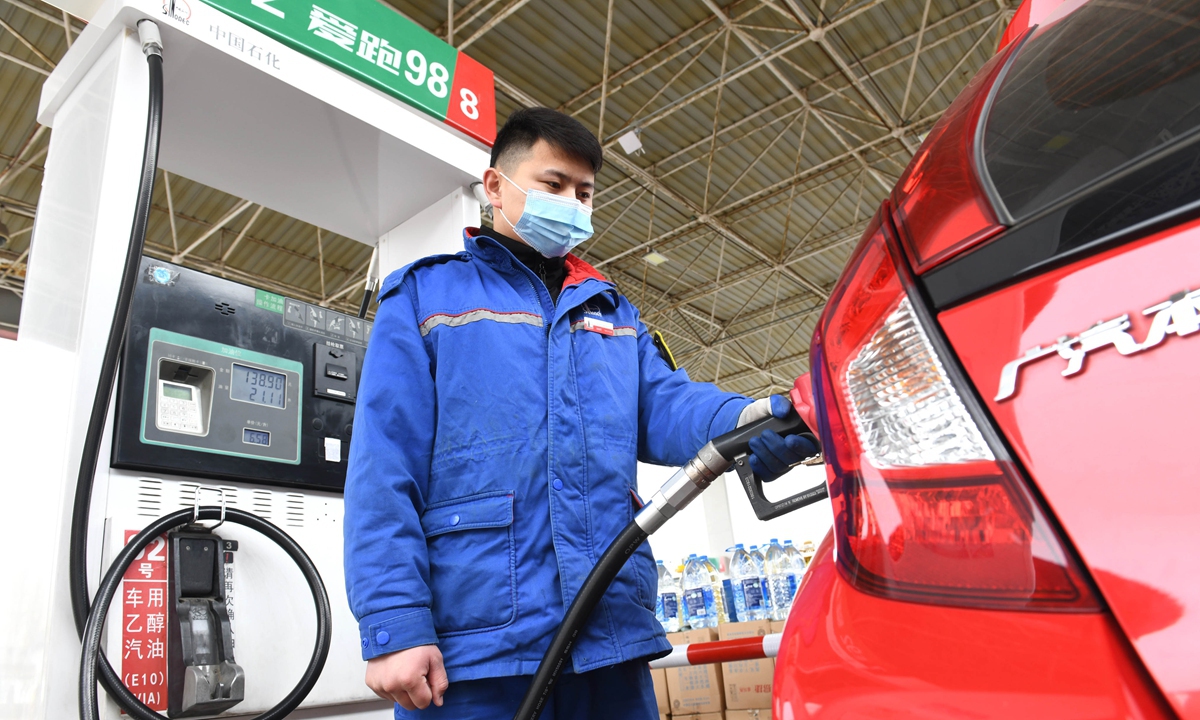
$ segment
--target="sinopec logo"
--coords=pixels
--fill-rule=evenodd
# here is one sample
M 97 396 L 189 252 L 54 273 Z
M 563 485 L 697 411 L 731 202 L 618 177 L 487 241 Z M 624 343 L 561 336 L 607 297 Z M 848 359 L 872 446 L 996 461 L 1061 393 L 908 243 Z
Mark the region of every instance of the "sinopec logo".
M 163 14 L 186 25 L 190 23 L 192 12 L 191 8 L 186 0 L 163 0 Z

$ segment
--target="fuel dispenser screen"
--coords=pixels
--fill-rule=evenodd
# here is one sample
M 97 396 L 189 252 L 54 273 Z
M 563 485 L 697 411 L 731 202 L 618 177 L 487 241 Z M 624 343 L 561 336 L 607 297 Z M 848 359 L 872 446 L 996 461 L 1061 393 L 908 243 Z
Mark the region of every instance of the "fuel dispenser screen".
M 143 258 L 133 301 L 121 369 L 112 465 L 119 468 L 334 491 L 343 489 L 359 378 L 372 323 L 349 315 L 153 259 Z
M 286 375 L 279 373 L 271 372 L 239 364 L 232 363 L 231 397 L 234 399 L 284 409 L 286 402 Z
M 169 385 L 164 385 L 162 391 L 163 395 L 168 398 L 191 401 L 193 397 L 191 388 L 181 386 Z

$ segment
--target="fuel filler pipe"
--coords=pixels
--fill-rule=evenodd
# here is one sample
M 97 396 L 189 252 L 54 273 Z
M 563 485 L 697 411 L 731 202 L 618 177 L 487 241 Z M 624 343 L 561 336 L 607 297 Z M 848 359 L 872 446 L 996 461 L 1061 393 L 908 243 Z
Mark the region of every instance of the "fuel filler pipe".
M 566 613 L 558 631 L 553 638 L 515 715 L 513 720 L 537 720 L 541 715 L 579 634 L 618 572 L 644 541 L 711 485 L 716 479 L 739 463 L 745 464 L 745 457 L 749 452 L 749 441 L 769 429 L 783 435 L 805 434 L 817 445 L 816 439 L 793 408 L 785 418 L 770 417 L 736 429 L 709 442 L 686 464 L 669 479 L 613 541 L 593 568 Z M 780 510 L 755 505 L 756 515 L 773 517 L 818 501 L 828 496 L 824 484 L 775 504 L 768 503 L 762 495 L 761 481 L 756 478 L 749 484 L 743 477 L 743 484 L 749 494 L 753 483 L 759 504 L 776 505 Z

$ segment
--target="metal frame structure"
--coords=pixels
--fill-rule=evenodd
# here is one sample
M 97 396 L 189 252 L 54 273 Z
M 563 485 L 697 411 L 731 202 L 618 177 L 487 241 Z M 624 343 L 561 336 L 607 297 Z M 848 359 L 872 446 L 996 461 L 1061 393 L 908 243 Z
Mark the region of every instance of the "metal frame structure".
M 575 116 L 601 136 L 606 160 L 595 201 L 597 234 L 581 251 L 640 307 L 646 324 L 667 334 L 677 357 L 693 376 L 751 396 L 781 391 L 808 368 L 807 350 L 814 323 L 859 235 L 937 118 L 992 52 L 1016 5 L 1002 0 L 714 0 L 643 3 L 633 0 L 386 0 L 388 4 L 496 70 L 499 120 L 518 107 L 549 105 Z M 183 178 L 162 174 L 147 242 L 151 255 L 351 312 L 368 265 L 370 248 Z M 13 239 L 0 252 L 0 286 L 20 293 L 48 133 L 33 120 L 41 82 L 82 24 L 39 0 L 0 0 L 0 83 L 7 101 L 0 111 L 0 220 L 7 223 Z M 618 141 L 633 132 L 643 149 L 626 155 Z

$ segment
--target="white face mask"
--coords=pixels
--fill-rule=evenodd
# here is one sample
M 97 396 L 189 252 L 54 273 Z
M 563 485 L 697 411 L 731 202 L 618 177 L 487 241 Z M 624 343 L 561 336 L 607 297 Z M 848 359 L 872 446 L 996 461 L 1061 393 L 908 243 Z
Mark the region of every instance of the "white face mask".
M 497 169 L 498 174 L 526 196 L 525 209 L 515 224 L 499 209 L 502 216 L 509 223 L 520 238 L 547 258 L 565 256 L 575 247 L 593 235 L 591 220 L 592 209 L 576 199 L 568 198 L 539 190 L 525 190 Z

